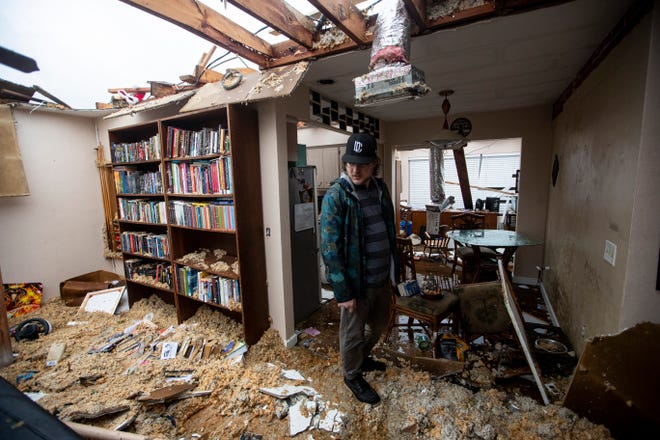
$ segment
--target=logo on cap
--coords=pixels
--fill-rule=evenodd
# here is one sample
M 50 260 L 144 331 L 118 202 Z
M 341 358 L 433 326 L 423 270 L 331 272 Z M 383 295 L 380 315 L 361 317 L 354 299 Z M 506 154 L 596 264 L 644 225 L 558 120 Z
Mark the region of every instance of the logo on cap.
M 357 153 L 358 153 L 362 152 L 362 148 L 363 146 L 362 142 L 358 141 L 356 141 L 354 142 L 353 151 Z

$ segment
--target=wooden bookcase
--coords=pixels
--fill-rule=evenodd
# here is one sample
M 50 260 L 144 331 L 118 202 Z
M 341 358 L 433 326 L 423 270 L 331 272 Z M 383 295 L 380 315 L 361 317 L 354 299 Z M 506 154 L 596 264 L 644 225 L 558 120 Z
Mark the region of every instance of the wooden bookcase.
M 188 319 L 204 304 L 242 322 L 245 343 L 255 344 L 269 326 L 265 260 L 257 114 L 253 107 L 230 105 L 226 107 L 179 115 L 139 125 L 109 131 L 113 172 L 115 180 L 122 238 L 122 251 L 130 304 L 154 294 L 176 307 L 178 323 Z

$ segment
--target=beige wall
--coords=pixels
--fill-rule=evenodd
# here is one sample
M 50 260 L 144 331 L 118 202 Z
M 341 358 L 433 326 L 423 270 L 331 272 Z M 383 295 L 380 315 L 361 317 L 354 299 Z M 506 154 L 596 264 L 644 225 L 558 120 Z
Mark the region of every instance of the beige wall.
M 0 198 L 0 264 L 4 283 L 27 282 L 42 282 L 44 286 L 44 298 L 59 297 L 59 283 L 68 278 L 98 270 L 105 270 L 121 273 L 121 263 L 114 267 L 112 261 L 104 258 L 104 243 L 103 239 L 104 221 L 103 203 L 100 194 L 100 179 L 96 164 L 96 139 L 93 119 L 37 110 L 31 113 L 24 109 L 14 109 L 18 141 L 31 194 L 25 197 Z
M 660 239 L 660 170 L 660 84 L 658 80 L 660 76 L 660 8 L 656 7 L 653 14 L 649 52 L 649 59 L 645 85 L 639 157 L 635 186 L 629 250 L 628 254 L 622 313 L 620 321 L 620 328 L 629 327 L 641 321 L 659 322 L 660 318 L 660 294 L 655 287 L 658 274 Z
M 646 17 L 586 80 L 569 99 L 554 124 L 555 139 L 552 152 L 559 157 L 559 175 L 556 187 L 551 188 L 547 225 L 546 263 L 552 268 L 545 276 L 544 283 L 561 325 L 575 347 L 581 352 L 585 337 L 613 333 L 642 319 L 660 320 L 658 293 L 653 291 L 658 255 L 658 160 L 657 109 L 658 95 L 646 97 L 645 92 L 657 91 L 657 53 L 655 77 L 647 87 L 647 63 L 649 56 L 650 17 Z M 603 258 L 606 239 L 617 245 L 615 266 L 610 265 Z M 644 109 L 655 108 L 654 113 L 645 114 Z M 646 130 L 642 145 L 643 122 Z M 645 103 L 645 97 L 654 102 Z
M 289 142 L 287 134 L 287 100 L 269 100 L 259 104 L 259 127 L 264 225 L 267 233 L 264 234 L 267 272 L 269 311 L 272 321 L 272 327 L 278 331 L 282 339 L 290 345 L 295 342 L 294 331 L 295 324 L 293 302 L 291 248 L 288 190 L 288 148 Z
M 468 137 L 472 140 L 522 138 L 521 153 L 521 171 L 517 223 L 517 230 L 531 237 L 543 240 L 545 236 L 545 217 L 547 212 L 548 184 L 550 179 L 552 134 L 551 129 L 551 109 L 549 105 L 529 108 L 506 110 L 489 113 L 477 113 L 461 115 L 470 119 L 474 129 Z M 387 123 L 388 140 L 386 150 L 390 150 L 397 145 L 421 144 L 427 139 L 432 139 L 438 128 L 438 117 L 420 120 L 393 122 Z M 536 280 L 537 274 L 536 266 L 543 265 L 543 245 L 527 248 L 520 248 L 516 254 L 515 276 L 518 280 L 527 282 Z M 451 115 L 455 118 L 460 115 Z

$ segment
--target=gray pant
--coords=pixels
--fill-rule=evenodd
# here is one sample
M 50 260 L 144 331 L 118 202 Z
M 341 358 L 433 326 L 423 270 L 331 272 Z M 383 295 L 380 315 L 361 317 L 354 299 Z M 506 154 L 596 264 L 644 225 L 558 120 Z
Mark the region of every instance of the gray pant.
M 389 279 L 382 287 L 368 288 L 364 297 L 357 299 L 356 310 L 350 313 L 342 307 L 340 314 L 340 326 L 339 331 L 340 353 L 345 377 L 352 379 L 361 374 L 361 366 L 364 358 L 370 355 L 371 351 L 378 341 L 388 322 L 392 293 Z

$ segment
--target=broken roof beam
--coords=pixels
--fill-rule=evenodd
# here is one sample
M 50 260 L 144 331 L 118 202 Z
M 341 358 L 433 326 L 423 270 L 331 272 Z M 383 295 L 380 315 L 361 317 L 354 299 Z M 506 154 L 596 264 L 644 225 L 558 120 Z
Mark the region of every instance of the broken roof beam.
M 259 20 L 308 49 L 312 48 L 315 37 L 315 22 L 292 7 L 282 0 L 271 0 L 267 1 L 259 0 L 229 0 L 229 2 L 245 12 Z
M 353 3 L 351 0 L 308 0 L 308 2 L 317 8 L 323 15 L 340 29 L 354 41 L 359 46 L 364 47 L 370 40 L 366 34 L 367 28 L 364 15 Z
M 272 48 L 269 43 L 253 34 L 226 17 L 198 1 L 194 0 L 170 0 L 166 2 L 156 2 L 148 0 L 119 0 L 125 3 L 164 19 L 238 55 L 261 66 L 265 66 L 272 55 Z

